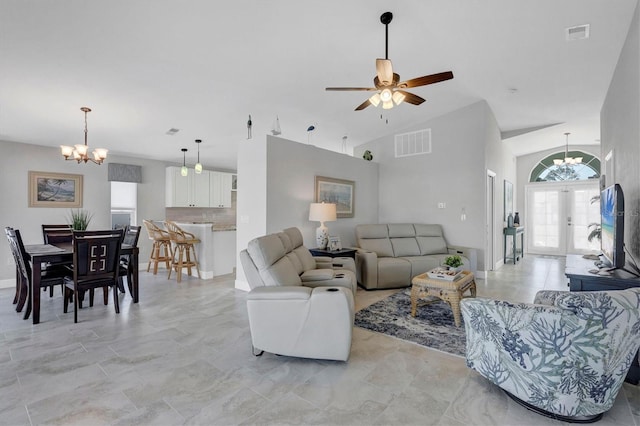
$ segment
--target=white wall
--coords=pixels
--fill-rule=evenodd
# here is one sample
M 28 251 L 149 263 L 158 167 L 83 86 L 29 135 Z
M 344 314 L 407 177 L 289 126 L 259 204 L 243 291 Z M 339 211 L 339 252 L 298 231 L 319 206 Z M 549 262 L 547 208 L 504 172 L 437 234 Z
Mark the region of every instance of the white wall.
M 267 137 L 257 137 L 253 139 L 242 140 L 238 142 L 238 153 L 237 164 L 238 168 L 237 197 L 237 214 L 236 249 L 237 253 L 236 268 L 236 288 L 249 290 L 239 256 L 239 252 L 246 248 L 249 241 L 258 236 L 266 234 L 267 224 Z
M 238 165 L 238 230 L 237 245 L 238 251 L 243 250 L 252 238 L 294 226 L 301 229 L 306 247 L 315 247 L 315 230 L 320 223 L 308 221 L 309 206 L 314 200 L 315 176 L 324 176 L 355 181 L 354 218 L 339 218 L 336 222 L 326 222 L 331 235 L 339 236 L 344 247 L 355 244 L 355 225 L 361 223 L 378 223 L 378 165 L 364 160 L 313 146 L 267 135 L 268 136 L 239 142 Z M 245 277 L 238 261 L 236 288 L 246 289 Z
M 505 180 L 510 181 L 513 185 L 513 202 L 515 207 L 523 192 L 518 190 L 517 167 L 516 158 L 511 151 L 502 141 L 500 131 L 494 115 L 488 106 L 484 109 L 485 121 L 486 125 L 485 130 L 485 162 L 486 168 L 496 173 L 494 193 L 494 216 L 493 225 L 494 233 L 493 237 L 494 257 L 494 264 L 492 270 L 501 266 L 505 255 L 504 250 L 504 228 L 505 224 L 504 211 L 504 192 Z M 485 213 L 485 224 L 490 220 L 486 210 Z M 490 246 L 487 240 L 485 247 Z M 485 211 L 487 208 L 487 204 L 485 200 Z M 485 198 L 486 196 L 486 184 L 485 186 Z M 525 240 L 527 235 L 525 231 Z M 486 269 L 489 270 L 488 264 Z M 506 251 L 510 251 L 508 247 Z
M 613 163 L 615 171 L 615 182 L 607 178 L 607 186 L 618 182 L 624 191 L 625 199 L 625 245 L 632 253 L 636 260 L 640 260 L 640 28 L 640 6 L 637 5 L 627 37 L 620 56 L 601 111 L 601 153 L 602 157 L 613 149 Z
M 89 229 L 110 228 L 110 184 L 107 179 L 107 168 L 106 163 L 102 165 L 89 164 L 78 164 L 72 161 L 64 161 L 58 149 L 33 145 L 0 141 L 0 169 L 3 177 L 0 181 L 0 192 L 2 199 L 0 206 L 0 223 L 2 227 L 9 226 L 19 229 L 26 244 L 42 243 L 41 223 L 68 223 L 69 208 L 28 208 L 28 170 L 79 174 L 83 175 L 83 208 L 91 212 L 93 216 Z M 108 161 L 142 166 L 142 183 L 138 185 L 138 225 L 142 225 L 142 219 L 164 219 L 165 163 L 157 161 L 122 156 L 110 155 Z M 3 237 L 0 243 L 0 279 L 15 279 L 15 268 L 6 239 Z M 151 246 L 144 233 L 139 240 L 141 262 L 147 261 Z
M 354 148 L 355 156 L 360 157 L 365 150 L 372 150 L 375 162 L 380 163 L 379 208 L 379 223 L 413 222 L 442 224 L 448 244 L 472 247 L 478 250 L 478 270 L 485 270 L 484 259 L 486 211 L 485 186 L 487 166 L 498 173 L 498 183 L 506 176 L 515 179 L 515 166 L 512 155 L 500 141 L 500 133 L 492 113 L 486 102 L 481 101 L 447 114 L 404 129 L 401 133 L 431 128 L 432 153 L 409 157 L 395 158 L 394 147 L 394 135 L 388 135 Z M 498 211 L 502 211 L 502 188 L 496 199 Z M 466 210 L 466 221 L 461 221 L 462 208 Z M 438 203 L 445 203 L 445 209 L 438 208 Z M 502 239 L 502 227 L 496 230 Z

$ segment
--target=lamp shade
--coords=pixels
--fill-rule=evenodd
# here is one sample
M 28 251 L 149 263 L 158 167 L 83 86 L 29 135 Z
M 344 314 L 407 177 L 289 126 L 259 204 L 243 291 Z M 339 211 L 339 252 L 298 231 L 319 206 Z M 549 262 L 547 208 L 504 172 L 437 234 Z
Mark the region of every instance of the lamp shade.
M 309 220 L 312 221 L 317 221 L 321 222 L 334 221 L 337 219 L 336 204 L 330 203 L 310 203 Z

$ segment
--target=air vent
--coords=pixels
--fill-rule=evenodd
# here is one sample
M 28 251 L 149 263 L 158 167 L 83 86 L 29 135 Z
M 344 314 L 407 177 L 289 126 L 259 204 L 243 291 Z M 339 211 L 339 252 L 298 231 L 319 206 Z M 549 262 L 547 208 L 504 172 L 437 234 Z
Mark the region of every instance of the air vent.
M 395 157 L 397 158 L 431 153 L 431 128 L 417 131 L 395 135 Z
M 589 24 L 582 25 L 566 28 L 566 40 L 569 41 L 585 39 L 589 38 L 590 27 Z
M 174 128 L 170 128 L 166 133 L 168 135 L 172 136 L 176 134 L 178 131 L 179 133 L 179 129 Z

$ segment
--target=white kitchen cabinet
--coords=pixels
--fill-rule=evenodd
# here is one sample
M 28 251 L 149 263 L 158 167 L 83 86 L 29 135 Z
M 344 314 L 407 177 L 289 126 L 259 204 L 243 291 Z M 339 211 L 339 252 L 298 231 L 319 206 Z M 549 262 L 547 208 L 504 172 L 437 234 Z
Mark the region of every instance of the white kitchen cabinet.
M 192 168 L 186 177 L 181 175 L 181 167 L 167 167 L 166 172 L 166 196 L 165 203 L 166 207 L 210 207 L 210 171 L 203 170 L 201 174 L 196 174 Z
M 231 208 L 231 200 L 232 182 L 233 174 L 229 173 L 212 171 L 210 174 L 210 207 L 217 208 Z

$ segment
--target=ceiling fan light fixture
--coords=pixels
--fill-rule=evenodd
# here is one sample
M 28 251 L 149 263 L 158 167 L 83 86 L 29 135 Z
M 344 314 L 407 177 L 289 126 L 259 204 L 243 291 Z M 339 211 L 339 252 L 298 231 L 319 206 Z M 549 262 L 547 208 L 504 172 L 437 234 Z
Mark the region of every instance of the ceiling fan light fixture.
M 400 105 L 405 99 L 406 96 L 402 93 L 397 91 L 395 91 L 392 96 L 393 100 L 394 101 L 396 105 Z
M 576 157 L 575 160 L 576 164 L 580 164 L 582 163 L 583 157 Z
M 398 105 L 403 102 L 413 105 L 419 105 L 426 101 L 425 99 L 412 93 L 399 89 L 407 89 L 429 85 L 445 81 L 453 78 L 453 73 L 450 71 L 427 75 L 403 81 L 400 80 L 400 75 L 394 72 L 392 64 L 388 54 L 389 41 L 388 34 L 388 25 L 392 22 L 393 14 L 390 12 L 385 12 L 380 16 L 380 21 L 385 27 L 385 53 L 384 58 L 376 58 L 376 74 L 373 80 L 373 87 L 326 87 L 325 91 L 376 91 L 377 93 L 371 96 L 361 104 L 356 107 L 354 111 L 361 111 L 371 105 L 377 107 L 382 103 L 382 109 L 391 109 L 394 105 Z
M 381 100 L 381 97 L 379 93 L 376 93 L 369 98 L 369 102 L 375 107 L 376 107 L 380 104 Z
M 390 89 L 386 88 L 380 92 L 380 97 L 383 102 L 384 103 L 386 103 L 392 100 L 392 93 Z M 384 104 L 383 105 L 384 108 Z
M 554 159 L 553 162 L 555 166 L 559 166 L 563 164 L 563 160 L 561 159 Z

